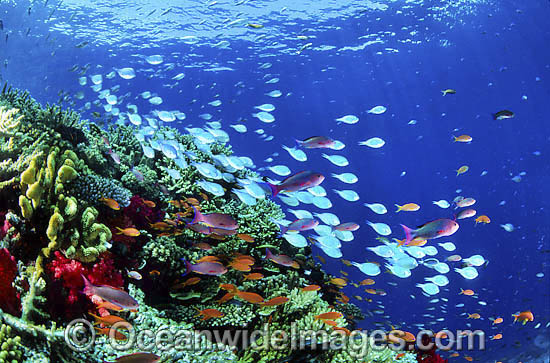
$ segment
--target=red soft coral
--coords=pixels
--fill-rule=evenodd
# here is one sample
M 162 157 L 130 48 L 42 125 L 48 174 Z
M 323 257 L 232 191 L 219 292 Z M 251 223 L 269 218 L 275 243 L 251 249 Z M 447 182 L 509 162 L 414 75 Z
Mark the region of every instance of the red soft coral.
M 21 303 L 19 294 L 13 285 L 14 280 L 17 275 L 17 264 L 14 258 L 6 248 L 0 249 L 0 309 L 7 313 L 19 316 L 21 309 Z
M 153 208 L 146 205 L 142 197 L 135 195 L 130 200 L 130 205 L 124 209 L 124 215 L 128 217 L 134 223 L 136 227 L 143 229 L 148 228 L 150 223 L 155 223 L 163 220 L 165 213 L 157 207 Z
M 114 261 L 111 256 L 103 253 L 98 262 L 92 265 L 85 265 L 78 261 L 66 258 L 60 251 L 54 252 L 55 258 L 48 264 L 47 268 L 52 278 L 52 282 L 50 285 L 50 297 L 54 299 L 59 299 L 59 296 L 65 296 L 64 301 L 52 305 L 59 311 L 53 311 L 54 315 L 70 318 L 78 315 L 85 311 L 89 305 L 89 301 L 82 292 L 84 283 L 81 275 L 85 275 L 88 280 L 94 284 L 103 285 L 108 285 L 122 289 L 124 282 L 121 273 L 117 271 L 114 265 Z
M 417 349 L 417 362 L 426 363 L 448 363 L 448 360 L 443 358 L 439 355 L 435 353 L 437 345 L 433 344 L 430 349 Z M 423 335 L 421 339 L 422 343 L 422 346 L 426 347 L 430 346 L 431 340 L 430 335 Z

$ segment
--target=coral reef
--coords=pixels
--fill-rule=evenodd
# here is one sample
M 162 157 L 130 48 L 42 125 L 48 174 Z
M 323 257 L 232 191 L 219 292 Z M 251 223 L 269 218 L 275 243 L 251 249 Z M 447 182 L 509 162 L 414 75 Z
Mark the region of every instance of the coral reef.
M 281 208 L 271 200 L 261 198 L 248 205 L 231 192 L 239 178 L 258 178 L 257 174 L 245 167 L 246 159 L 235 157 L 222 136 L 207 145 L 199 143 L 193 134 L 184 135 L 173 129 L 163 126 L 149 136 L 149 142 L 159 147 L 145 152 L 134 126 L 110 125 L 105 131 L 90 121 L 81 121 L 76 112 L 62 110 L 57 106 L 41 106 L 26 93 L 4 86 L 0 95 L 0 274 L 1 361 L 48 362 L 71 362 L 112 360 L 121 355 L 140 351 L 136 346 L 119 351 L 111 347 L 105 334 L 108 320 L 98 321 L 96 343 L 90 350 L 74 351 L 67 348 L 63 328 L 73 318 L 119 319 L 131 324 L 135 331 L 171 329 L 172 334 L 201 331 L 193 349 L 151 346 L 147 350 L 173 361 L 190 362 L 259 362 L 316 360 L 326 362 L 390 362 L 394 356 L 392 351 L 368 349 L 359 359 L 346 343 L 347 335 L 363 317 L 359 309 L 351 303 L 338 301 L 339 294 L 329 285 L 330 277 L 313 263 L 310 248 L 295 249 L 279 237 L 279 227 L 272 220 L 284 217 Z M 190 222 L 198 209 L 204 215 L 217 214 L 235 221 L 235 229 L 214 228 Z M 263 331 L 269 335 L 241 345 L 242 341 L 212 344 L 212 334 Z M 306 343 L 302 350 L 289 346 L 279 349 L 261 348 L 262 344 L 274 344 L 279 329 L 298 332 L 296 337 Z M 217 192 L 205 190 L 197 183 L 207 178 L 197 168 L 206 165 L 221 176 Z M 292 257 L 293 267 L 284 266 L 265 258 L 266 248 Z M 198 267 L 204 260 L 219 269 L 220 273 L 204 272 Z M 332 343 L 339 339 L 345 342 L 332 349 L 312 349 L 314 345 Z M 92 284 L 94 293 L 83 294 L 85 278 Z M 336 314 L 331 324 L 317 316 L 325 313 Z M 302 291 L 303 286 L 319 284 L 321 291 Z M 263 272 L 261 278 L 249 279 L 251 270 Z M 137 309 L 125 308 L 124 300 L 137 304 Z M 317 333 L 310 337 L 305 330 Z

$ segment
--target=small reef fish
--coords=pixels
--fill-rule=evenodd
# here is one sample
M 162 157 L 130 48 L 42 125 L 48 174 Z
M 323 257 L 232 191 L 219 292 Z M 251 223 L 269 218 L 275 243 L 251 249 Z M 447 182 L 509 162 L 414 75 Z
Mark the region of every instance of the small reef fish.
M 202 316 L 201 320 L 206 320 L 212 318 L 216 318 L 223 317 L 224 313 L 216 309 L 209 309 L 199 310 L 199 309 L 195 307 L 195 308 L 198 312 L 199 313 L 195 316 Z
M 139 353 L 134 353 L 122 356 L 117 358 L 112 362 L 104 362 L 107 363 L 155 363 L 160 360 L 160 356 L 152 353 L 142 352 L 137 352 Z
M 281 192 L 292 192 L 299 191 L 314 187 L 321 184 L 325 178 L 322 174 L 316 172 L 310 171 L 303 171 L 288 177 L 279 184 L 275 185 L 270 183 L 266 183 L 271 190 L 273 198 L 274 197 Z
M 468 135 L 461 135 L 457 137 L 453 136 L 454 140 L 454 142 L 459 142 L 468 143 L 472 141 L 472 137 Z
M 275 255 L 267 248 L 266 249 L 266 258 L 280 265 L 288 267 L 299 268 L 299 266 L 297 262 L 293 260 L 288 256 L 283 254 Z
M 534 316 L 532 312 L 530 311 L 523 311 L 512 315 L 514 318 L 514 324 L 516 321 L 520 321 L 524 326 L 527 322 L 531 322 L 534 321 Z
M 260 304 L 263 306 L 276 306 L 281 305 L 287 303 L 290 299 L 287 297 L 282 296 L 278 296 L 271 299 Z
M 225 274 L 228 269 L 219 262 L 201 262 L 194 264 L 190 264 L 186 259 L 184 261 L 186 268 L 186 273 L 185 271 L 184 276 L 191 272 L 194 272 L 199 274 L 208 275 L 219 276 Z
M 395 204 L 395 205 L 397 208 L 396 213 L 402 211 L 409 211 L 407 212 L 417 211 L 421 208 L 420 207 L 418 204 L 414 203 L 406 203 L 408 204 L 401 205 Z
M 98 335 L 99 334 L 106 335 L 106 336 L 110 336 L 110 334 L 112 334 L 113 329 L 109 328 L 100 328 L 96 327 L 94 328 Z M 124 334 L 117 330 L 115 330 L 114 333 L 114 339 L 117 340 L 126 340 L 128 337 Z
M 456 200 L 456 205 L 455 209 L 458 208 L 468 207 L 474 205 L 476 202 L 477 201 L 473 198 L 467 197 L 469 198 L 463 198 L 457 201 Z
M 467 209 L 458 213 L 456 217 L 457 220 L 469 218 L 475 216 L 476 212 L 477 214 L 476 210 L 472 209 Z
M 108 207 L 114 210 L 120 210 L 120 206 L 118 202 L 116 200 L 109 198 L 102 197 L 98 200 L 104 204 Z
M 120 156 L 115 152 L 111 149 L 109 149 L 108 154 L 113 160 L 116 164 L 120 164 L 121 163 Z
M 474 291 L 469 289 L 465 290 L 461 289 L 461 292 L 458 294 L 462 294 L 468 296 L 473 296 L 475 295 Z
M 314 316 L 315 321 L 316 320 L 334 320 L 343 317 L 343 314 L 340 312 L 326 312 L 328 313 L 324 313 Z
M 263 274 L 259 273 L 249 273 L 251 274 L 244 275 L 244 279 L 247 280 L 258 280 L 263 278 L 264 276 Z
M 481 223 L 487 224 L 491 222 L 491 221 L 489 217 L 485 215 L 481 215 L 475 219 L 476 224 Z
M 318 285 L 309 285 L 304 287 L 300 290 L 303 292 L 317 291 L 321 289 L 322 288 Z
M 466 173 L 469 169 L 470 168 L 466 165 L 465 165 L 463 166 L 462 166 L 458 169 L 456 170 L 457 176 L 461 174 L 462 174 Z
M 119 227 L 117 227 L 115 228 L 119 231 L 115 234 L 120 235 L 122 235 L 130 237 L 136 237 L 140 235 L 140 231 L 135 228 L 127 228 L 123 229 Z
M 304 140 L 296 140 L 297 145 L 302 148 L 309 149 L 330 148 L 334 147 L 335 143 L 336 142 L 332 139 L 327 137 L 321 136 L 313 136 L 315 137 L 311 137 Z
M 127 273 L 128 277 L 129 277 L 136 280 L 140 280 L 142 279 L 142 275 L 139 272 L 135 271 L 128 271 Z
M 311 218 L 303 218 L 296 220 L 285 227 L 285 226 L 280 225 L 276 222 L 274 222 L 280 226 L 280 234 L 283 235 L 289 231 L 294 232 L 300 232 L 313 229 L 319 225 L 319 221 L 315 219 Z
M 126 322 L 124 319 L 118 316 L 114 315 L 98 316 L 94 314 L 90 313 L 88 314 L 94 317 L 96 325 L 97 324 L 102 324 L 107 326 L 111 326 L 116 323 L 121 322 Z
M 346 223 L 341 223 L 337 225 L 332 227 L 332 230 L 339 231 L 355 231 L 359 229 L 360 227 L 357 223 L 351 222 L 344 222 Z
M 453 235 L 459 228 L 458 223 L 452 220 L 448 219 L 438 219 L 420 226 L 416 229 L 412 229 L 402 224 L 400 225 L 403 227 L 406 237 L 403 244 L 400 241 L 400 245 L 404 244 L 408 245 L 411 241 L 420 239 L 425 240 L 438 238 Z
M 513 118 L 515 116 L 514 112 L 513 112 L 509 110 L 501 110 L 496 113 L 492 114 L 494 120 L 501 120 Z
M 139 306 L 138 302 L 126 292 L 122 290 L 106 285 L 94 285 L 83 275 L 81 275 L 83 279 L 84 283 L 84 288 L 83 293 L 87 295 L 97 295 L 102 299 L 123 309 L 130 310 L 136 310 Z
M 193 220 L 190 223 L 191 225 L 201 223 L 209 227 L 225 230 L 236 230 L 238 227 L 236 220 L 231 216 L 227 214 L 219 213 L 202 214 L 195 206 L 193 206 L 194 216 Z
M 443 96 L 447 95 L 448 94 L 456 94 L 456 90 L 452 89 L 446 89 L 441 91 Z
M 235 295 L 241 299 L 246 301 L 250 303 L 257 304 L 263 303 L 264 301 L 263 297 L 256 293 L 249 292 L 243 291 L 237 291 Z

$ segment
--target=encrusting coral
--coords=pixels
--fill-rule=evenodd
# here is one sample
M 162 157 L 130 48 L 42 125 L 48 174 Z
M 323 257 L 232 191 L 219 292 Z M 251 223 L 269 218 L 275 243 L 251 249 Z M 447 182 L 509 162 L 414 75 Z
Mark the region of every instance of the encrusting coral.
M 52 361 L 94 361 L 116 358 L 121 353 L 108 348 L 108 344 L 96 345 L 88 352 L 67 352 L 61 327 L 74 318 L 89 318 L 88 313 L 98 316 L 118 316 L 132 324 L 136 330 L 175 327 L 180 330 L 215 330 L 219 332 L 290 329 L 347 334 L 361 314 L 350 302 L 341 303 L 329 283 L 330 277 L 311 261 L 311 248 L 296 249 L 280 238 L 278 226 L 271 220 L 284 218 L 281 208 L 271 200 L 259 199 L 247 204 L 231 191 L 240 179 L 259 177 L 245 166 L 251 159 L 234 157 L 223 133 L 207 147 L 196 142 L 195 137 L 167 127 L 160 127 L 149 141 L 179 146 L 164 153 L 152 149 L 145 152 L 133 126 L 110 125 L 107 131 L 90 122 L 82 121 L 75 112 L 62 110 L 57 106 L 41 106 L 28 95 L 5 86 L 0 95 L 0 215 L 4 224 L 0 254 L 0 310 L 0 341 L 11 335 L 0 353 L 0 361 L 40 361 L 49 356 Z M 332 350 L 255 349 L 263 340 L 239 348 L 229 345 L 216 345 L 214 350 L 206 338 L 200 337 L 198 350 L 188 351 L 150 349 L 157 354 L 177 361 L 210 362 L 220 361 L 259 362 L 314 360 L 326 362 L 355 362 L 355 357 L 345 349 Z M 132 297 L 140 307 L 136 311 L 109 312 L 110 302 L 95 294 L 83 294 L 84 278 L 94 285 L 106 285 Z M 235 220 L 238 230 L 213 232 L 207 227 L 189 223 L 198 209 L 203 214 L 218 213 Z M 199 185 L 206 177 L 197 170 L 203 164 L 221 173 L 217 192 L 204 191 Z M 192 268 L 205 259 L 225 270 L 218 274 L 196 275 Z M 266 249 L 291 256 L 295 267 L 281 266 L 265 258 Z M 390 362 L 393 356 L 386 351 L 361 357 L 362 361 Z M 316 316 L 325 313 L 339 314 L 330 325 Z M 318 284 L 320 291 L 303 291 L 304 286 Z M 249 278 L 252 270 L 263 273 L 259 279 Z

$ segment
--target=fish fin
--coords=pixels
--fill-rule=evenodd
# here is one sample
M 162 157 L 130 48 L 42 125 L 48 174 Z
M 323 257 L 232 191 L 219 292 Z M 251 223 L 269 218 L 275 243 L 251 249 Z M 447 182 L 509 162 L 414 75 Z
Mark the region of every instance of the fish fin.
M 186 259 L 182 258 L 183 263 L 184 262 L 186 269 L 185 273 L 182 274 L 182 278 L 183 277 L 189 274 L 192 270 L 192 265 Z
M 457 143 L 458 139 L 456 136 L 452 135 L 452 137 L 454 140 L 455 143 L 456 141 Z
M 405 233 L 405 240 L 404 244 L 406 245 L 411 242 L 412 238 L 413 240 L 412 234 L 413 230 L 410 228 L 402 224 L 401 225 Z
M 265 258 L 268 259 L 272 258 L 273 256 L 273 255 L 269 249 L 267 247 L 266 250 L 266 254 Z
M 196 206 L 192 205 L 192 208 L 194 212 L 194 216 L 190 224 L 195 224 L 200 222 L 203 220 L 203 216 L 200 212 Z
M 402 206 L 401 206 L 397 204 L 394 205 L 397 207 L 396 213 L 401 211 L 402 210 L 403 210 Z
M 259 184 L 267 186 L 271 191 L 272 195 L 272 197 L 275 197 L 280 191 L 277 187 L 277 186 L 268 182 L 261 182 L 263 183 L 259 183 Z
M 86 294 L 87 295 L 93 295 L 93 287 L 94 287 L 88 279 L 82 274 L 81 273 L 81 277 L 83 278 L 84 283 L 84 287 L 82 291 L 82 293 Z

